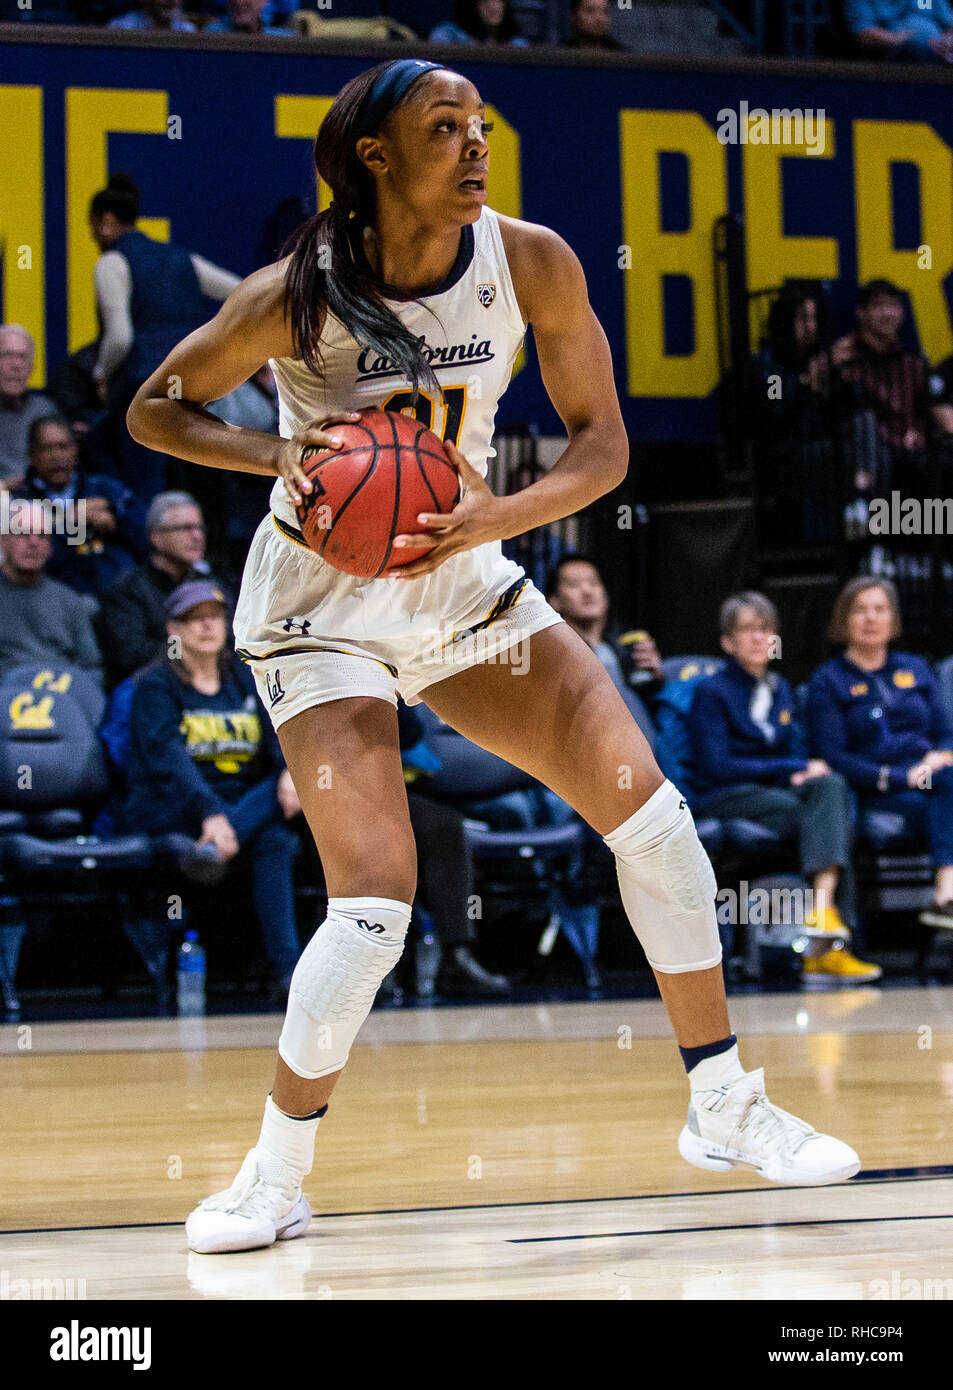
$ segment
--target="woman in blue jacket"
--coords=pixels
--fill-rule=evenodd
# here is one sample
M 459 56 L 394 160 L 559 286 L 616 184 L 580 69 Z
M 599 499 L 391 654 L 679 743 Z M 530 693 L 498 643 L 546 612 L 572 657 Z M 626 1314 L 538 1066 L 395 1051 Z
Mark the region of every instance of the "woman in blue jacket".
M 157 836 L 176 832 L 194 838 L 196 857 L 224 865 L 247 854 L 252 870 L 254 899 L 268 955 L 276 975 L 286 990 L 300 952 L 295 923 L 292 871 L 296 838 L 285 822 L 302 809 L 269 720 L 264 719 L 251 674 L 226 648 L 226 610 L 223 592 L 211 581 L 188 581 L 174 590 L 165 604 L 170 651 L 138 678 L 131 704 L 127 774 L 128 795 L 123 817 L 127 830 Z
M 953 729 L 940 701 L 937 683 L 927 662 L 918 656 L 889 649 L 901 632 L 899 604 L 895 586 L 887 578 L 864 576 L 849 581 L 836 601 L 830 629 L 831 641 L 844 644 L 846 650 L 817 669 L 809 685 L 809 712 L 813 739 L 819 754 L 843 775 L 859 796 L 861 809 L 872 808 L 902 813 L 913 832 L 927 838 L 936 872 L 933 907 L 920 915 L 921 923 L 953 930 Z
M 778 614 L 764 594 L 744 591 L 723 602 L 719 617 L 721 646 L 728 656 L 722 671 L 698 682 L 689 715 L 697 814 L 724 819 L 740 817 L 766 826 L 784 838 L 798 838 L 802 874 L 811 882 L 815 909 L 804 916 L 805 932 L 813 938 L 811 951 L 804 963 L 804 976 L 833 983 L 855 984 L 874 980 L 882 974 L 880 967 L 859 960 L 845 947 L 851 933 L 838 908 L 852 921 L 852 815 L 849 794 L 843 779 L 825 761 L 807 756 L 789 684 L 768 666 L 777 652 Z

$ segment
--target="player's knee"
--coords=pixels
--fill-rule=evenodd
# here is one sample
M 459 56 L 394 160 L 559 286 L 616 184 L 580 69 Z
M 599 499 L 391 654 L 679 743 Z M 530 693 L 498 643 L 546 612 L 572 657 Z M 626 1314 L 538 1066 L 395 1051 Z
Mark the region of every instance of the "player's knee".
M 286 1016 L 279 1041 L 279 1054 L 292 1071 L 308 1080 L 340 1071 L 348 1059 L 350 1047 L 372 1005 L 379 986 L 398 961 L 404 948 L 411 915 L 410 902 L 371 895 L 360 897 L 329 897 L 327 917 L 307 945 L 293 973 Z
M 717 881 L 684 798 L 669 780 L 665 782 L 628 821 L 603 838 L 616 859 L 621 896 L 632 926 L 636 930 L 651 966 L 667 974 L 711 968 L 722 958 L 714 905 Z
M 342 851 L 338 850 L 324 865 L 329 881 L 333 882 L 336 896 L 356 898 L 365 895 L 412 903 L 415 896 L 418 872 L 417 851 L 412 833 L 404 834 L 396 830 L 392 836 L 375 835 Z

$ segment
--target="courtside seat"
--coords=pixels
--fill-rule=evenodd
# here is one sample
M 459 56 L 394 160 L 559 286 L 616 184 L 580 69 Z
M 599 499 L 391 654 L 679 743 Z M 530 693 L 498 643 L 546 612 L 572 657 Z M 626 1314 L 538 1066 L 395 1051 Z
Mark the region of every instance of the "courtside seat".
M 154 853 L 147 837 L 140 835 L 104 836 L 89 834 L 94 817 L 108 794 L 110 782 L 103 746 L 96 731 L 105 703 L 102 692 L 86 671 L 66 666 L 36 665 L 17 667 L 0 677 L 0 872 L 8 948 L 0 967 L 0 982 L 7 1011 L 15 1000 L 13 984 L 20 939 L 31 921 L 43 920 L 50 912 L 112 901 L 126 926 L 131 906 L 144 891 L 143 872 L 151 867 Z M 152 974 L 154 962 L 142 956 Z
M 474 818 L 465 820 L 466 841 L 474 857 L 481 892 L 507 900 L 544 902 L 549 919 L 540 939 L 540 955 L 548 956 L 557 933 L 561 886 L 566 882 L 570 864 L 584 853 L 585 825 L 577 818 L 562 826 L 537 826 L 496 830 Z M 442 764 L 429 783 L 444 800 L 461 805 L 489 800 L 516 791 L 530 791 L 540 784 L 527 773 L 476 745 L 445 724 L 423 704 L 416 709 L 422 720 L 427 746 Z
M 758 823 L 742 818 L 730 818 L 721 823 L 723 838 L 722 846 L 723 852 L 741 856 L 758 855 L 776 855 L 781 848 L 788 843 L 774 831 Z
M 88 835 L 89 822 L 109 791 L 109 778 L 103 747 L 95 731 L 105 703 L 101 690 L 86 672 L 75 668 L 29 665 L 11 669 L 0 680 L 0 817 L 0 833 L 6 841 L 5 872 L 30 868 L 30 855 L 35 855 L 37 867 L 85 867 L 88 860 L 100 866 L 139 868 L 148 863 L 147 840 L 141 836 L 106 838 Z
M 532 777 L 491 752 L 475 744 L 441 722 L 434 713 L 418 705 L 417 710 L 423 721 L 427 745 L 442 765 L 432 778 L 430 784 L 442 798 L 461 803 L 526 789 L 538 785 Z
M 81 833 L 84 826 L 84 817 L 81 811 L 72 807 L 57 807 L 47 811 L 39 811 L 28 814 L 25 818 L 27 831 L 42 838 L 61 839 L 67 836 Z
M 899 813 L 872 809 L 861 813 L 858 826 L 858 835 L 874 853 L 896 853 L 902 850 L 922 850 L 922 840 L 911 833 L 905 817 Z
M 940 697 L 942 703 L 948 719 L 953 723 L 953 655 L 939 662 L 934 669 L 938 684 Z
M 724 658 L 699 655 L 694 656 L 676 656 L 663 659 L 661 663 L 663 675 L 666 681 L 692 681 L 719 673 L 724 665 Z
M 703 817 L 695 821 L 696 831 L 703 846 L 710 857 L 716 856 L 723 850 L 725 842 L 725 829 L 723 823 L 709 817 Z
M 47 877 L 49 870 L 69 871 L 87 875 L 109 869 L 142 869 L 150 866 L 153 857 L 151 843 L 145 835 L 127 835 L 105 838 L 94 836 L 73 836 L 63 839 L 42 839 L 27 832 L 4 836 L 4 872 L 9 876 L 37 873 Z
M 466 825 L 467 842 L 477 858 L 515 858 L 530 859 L 539 856 L 572 854 L 582 848 L 582 826 L 577 820 L 562 826 L 541 827 L 532 829 L 493 830 L 476 821 L 468 820 Z

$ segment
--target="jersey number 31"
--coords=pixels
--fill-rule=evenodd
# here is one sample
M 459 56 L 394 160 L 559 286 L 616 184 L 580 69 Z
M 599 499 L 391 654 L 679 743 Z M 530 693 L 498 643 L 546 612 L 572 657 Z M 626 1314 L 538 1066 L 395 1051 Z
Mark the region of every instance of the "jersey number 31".
M 413 402 L 413 395 L 409 389 L 393 392 L 380 408 L 401 413 L 410 413 L 428 429 L 434 430 L 435 402 L 433 396 L 423 391 L 419 392 L 416 407 Z M 443 387 L 445 418 L 442 440 L 448 441 L 458 448 L 467 401 L 467 385 Z

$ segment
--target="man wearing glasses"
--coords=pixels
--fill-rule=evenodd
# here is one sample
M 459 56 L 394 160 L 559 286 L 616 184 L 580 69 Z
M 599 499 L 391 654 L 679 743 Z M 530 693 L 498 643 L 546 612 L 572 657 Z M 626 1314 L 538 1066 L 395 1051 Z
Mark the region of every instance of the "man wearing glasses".
M 165 602 L 173 591 L 185 581 L 209 577 L 209 567 L 205 560 L 206 530 L 200 508 L 190 493 L 166 492 L 155 495 L 146 514 L 146 528 L 149 544 L 149 557 L 104 593 L 96 629 L 106 661 L 106 688 L 110 688 L 155 658 L 166 646 Z

